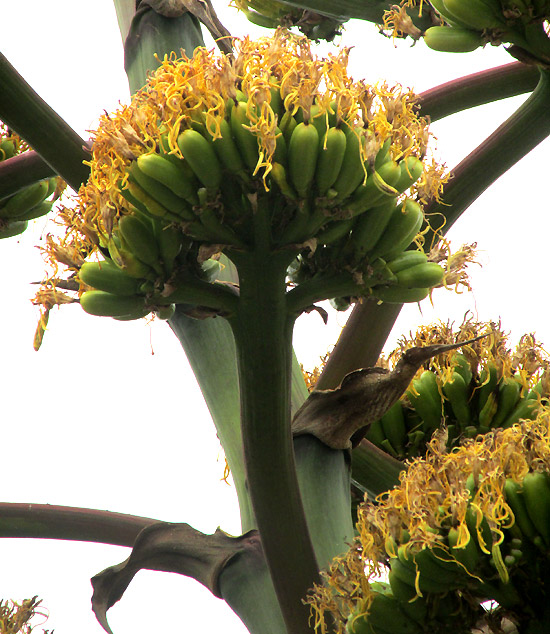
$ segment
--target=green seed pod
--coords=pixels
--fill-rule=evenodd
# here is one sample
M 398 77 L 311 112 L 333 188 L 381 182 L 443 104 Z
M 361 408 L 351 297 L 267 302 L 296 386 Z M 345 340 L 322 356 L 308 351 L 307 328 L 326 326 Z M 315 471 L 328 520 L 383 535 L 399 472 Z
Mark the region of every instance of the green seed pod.
M 122 296 L 130 296 L 138 293 L 140 283 L 138 279 L 129 276 L 115 264 L 109 260 L 105 260 L 101 262 L 85 262 L 81 267 L 78 274 L 81 281 L 85 284 L 99 290 Z
M 444 271 L 441 266 L 433 262 L 427 262 L 423 264 L 418 264 L 409 268 L 404 269 L 396 273 L 397 285 L 407 288 L 417 288 L 434 287 L 441 283 L 444 275 Z
M 145 309 L 145 297 L 136 295 L 130 296 L 115 295 L 111 293 L 98 290 L 84 292 L 80 299 L 80 303 L 84 311 L 91 315 L 100 316 L 119 317 L 133 313 L 133 312 Z
M 371 259 L 378 257 L 386 259 L 392 259 L 402 252 L 407 249 L 417 234 L 421 227 L 424 219 L 423 211 L 419 204 L 411 199 L 407 199 L 395 208 L 383 233 L 369 255 Z
M 491 0 L 445 0 L 445 6 L 450 15 L 474 30 L 479 31 L 490 28 L 502 28 L 505 22 L 500 2 Z
M 16 150 L 15 144 L 11 140 L 7 139 L 2 139 L 0 142 L 0 161 L 5 160 L 11 158 L 15 156 Z
M 477 32 L 466 29 L 443 26 L 435 26 L 427 29 L 424 35 L 424 41 L 427 46 L 433 50 L 441 52 L 470 52 L 484 45 L 483 37 Z
M 200 133 L 189 128 L 180 134 L 177 141 L 179 147 L 184 157 L 199 180 L 209 190 L 215 190 L 219 188 L 222 178 L 222 172 L 220 163 L 211 143 L 204 138 Z M 234 106 L 232 113 L 236 108 Z
M 426 298 L 429 294 L 430 290 L 429 288 L 405 288 L 398 286 L 377 286 L 373 288 L 373 293 L 374 297 L 386 303 L 395 303 L 399 304 L 406 303 L 414 303 L 419 302 Z

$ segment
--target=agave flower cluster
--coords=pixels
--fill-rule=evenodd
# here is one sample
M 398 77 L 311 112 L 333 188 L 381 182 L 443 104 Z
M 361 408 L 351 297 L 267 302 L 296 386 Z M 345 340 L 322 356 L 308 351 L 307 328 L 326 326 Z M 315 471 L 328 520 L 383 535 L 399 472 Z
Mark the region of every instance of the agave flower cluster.
M 524 534 L 507 494 L 511 482 L 520 489 L 526 478 L 546 474 L 550 471 L 550 411 L 544 407 L 536 421 L 524 421 L 510 428 L 481 436 L 451 453 L 447 452 L 444 438 L 436 437 L 431 441 L 426 457 L 413 461 L 402 475 L 400 485 L 382 496 L 376 505 L 368 502 L 358 509 L 357 540 L 348 553 L 334 562 L 326 575 L 326 585 L 317 587 L 310 600 L 320 632 L 327 632 L 328 614 L 336 619 L 338 632 L 352 631 L 350 623 L 362 616 L 368 620 L 369 607 L 381 589 L 393 599 L 400 593 L 390 576 L 391 589 L 376 581 L 389 569 L 396 575 L 397 566 L 392 565 L 427 549 L 435 550 L 443 565 L 458 560 L 456 581 L 448 585 L 440 579 L 440 591 L 433 591 L 421 564 L 413 561 L 409 600 L 428 604 L 425 625 L 429 623 L 430 611 L 444 596 L 453 595 L 458 607 L 453 615 L 455 631 L 470 631 L 470 625 L 488 615 L 480 605 L 489 598 L 501 603 L 501 616 L 526 624 L 534 616 L 523 613 L 522 599 L 541 582 L 548 564 L 548 545 L 540 536 L 537 549 Z M 478 564 L 470 568 L 459 555 L 467 548 L 474 549 Z M 542 559 L 537 573 L 531 568 L 538 557 Z M 533 601 L 534 611 L 540 614 L 544 608 Z M 549 500 L 544 498 L 538 501 L 544 508 Z M 451 530 L 455 536 L 451 548 L 449 537 Z M 406 602 L 396 609 L 408 609 Z
M 326 632 L 329 614 L 336 619 L 338 632 L 386 631 L 379 625 L 382 611 L 393 610 L 404 620 L 403 631 L 443 631 L 452 626 L 454 631 L 469 632 L 475 623 L 487 628 L 490 620 L 499 633 L 503 620 L 510 621 L 510 631 L 541 622 L 548 596 L 538 590 L 547 578 L 550 553 L 550 417 L 548 373 L 549 357 L 532 333 L 522 336 L 515 350 L 509 347 L 507 335 L 498 323 L 479 323 L 467 318 L 456 330 L 451 323 L 428 326 L 400 341 L 399 347 L 383 362 L 390 367 L 403 351 L 415 346 L 470 339 L 484 332 L 488 335 L 471 343 L 459 353 L 451 352 L 429 361 L 429 368 L 422 368 L 402 402 L 397 404 L 401 419 L 394 412 L 382 419 L 387 438 L 378 446 L 388 451 L 388 441 L 406 448 L 399 486 L 379 496 L 375 503 L 367 500 L 357 509 L 357 538 L 347 554 L 335 559 L 325 576 L 325 585 L 316 588 L 310 599 L 319 631 Z M 457 424 L 457 397 L 448 387 L 466 368 L 469 373 L 466 395 L 473 433 Z M 431 429 L 418 458 L 406 443 L 428 424 L 427 406 L 438 392 L 437 429 Z M 496 602 L 491 615 L 481 606 L 488 599 Z M 389 583 L 378 580 L 389 573 Z M 410 407 L 422 400 L 425 406 Z M 429 374 L 434 384 L 424 380 Z
M 496 365 L 499 377 L 509 376 L 518 372 L 525 388 L 532 387 L 542 376 L 548 365 L 548 354 L 533 333 L 524 334 L 519 340 L 515 348 L 511 347 L 509 334 L 503 328 L 501 322 L 479 322 L 473 319 L 471 315 L 467 315 L 457 327 L 451 322 L 438 322 L 425 326 L 421 326 L 413 333 L 399 338 L 396 349 L 388 355 L 388 364 L 393 365 L 404 351 L 413 347 L 431 345 L 437 343 L 453 343 L 463 340 L 473 339 L 486 332 L 489 336 L 481 338 L 465 347 L 462 352 L 467 359 L 473 371 L 480 373 L 482 368 L 490 363 Z M 451 352 L 432 358 L 429 362 L 429 368 L 443 376 L 448 373 L 457 352 Z
M 122 108 L 113 115 L 104 115 L 94 136 L 90 181 L 79 191 L 80 213 L 91 235 L 109 234 L 116 216 L 133 211 L 131 205 L 120 193 L 128 179 L 128 168 L 140 155 L 157 152 L 164 136 L 171 154 L 183 158 L 176 140 L 182 131 L 202 121 L 214 140 L 222 136 L 220 125 L 226 115 L 228 100 L 243 96 L 249 121 L 249 129 L 257 138 L 259 154 L 253 173 L 265 179 L 271 168 L 276 147 L 276 139 L 281 136 L 281 112 L 302 113 L 306 121 L 311 117 L 313 104 L 317 105 L 315 119 L 333 115 L 348 126 L 361 121 L 369 131 L 368 144 L 362 147 L 364 158 L 372 162 L 386 141 L 390 140 L 390 154 L 396 159 L 411 155 L 425 157 L 428 139 L 428 121 L 415 115 L 415 95 L 396 86 L 370 86 L 362 82 L 353 82 L 347 72 L 349 48 L 326 59 L 316 59 L 311 50 L 309 41 L 280 30 L 272 37 L 254 41 L 247 38 L 240 42 L 235 60 L 198 48 L 192 58 L 165 58 L 144 89 L 137 94 L 130 105 Z M 427 199 L 439 193 L 441 181 L 423 177 L 416 189 Z
M 549 361 L 548 355 L 532 334 L 523 335 L 515 349 L 509 347 L 508 336 L 502 329 L 500 323 L 479 323 L 467 317 L 457 329 L 450 324 L 438 323 L 420 328 L 417 332 L 401 339 L 397 348 L 382 362 L 389 367 L 393 366 L 409 347 L 430 345 L 441 341 L 452 343 L 473 339 L 481 334 L 485 336 L 462 347 L 460 351 L 437 356 L 422 366 L 404 395 L 382 418 L 372 424 L 367 434 L 367 439 L 395 458 L 402 460 L 423 456 L 433 433 L 444 424 L 447 434 L 447 446 L 449 450 L 462 443 L 465 438 L 471 438 L 496 428 L 508 428 L 522 419 L 535 419 L 541 398 L 548 398 L 550 391 L 548 371 Z
M 272 37 L 238 42 L 234 58 L 198 48 L 192 57 L 165 57 L 130 104 L 102 117 L 93 138 L 90 179 L 80 190 L 76 210 L 64 210 L 59 217 L 67 229 L 60 241 L 49 238 L 45 251 L 55 271 L 45 287 L 72 287 L 58 278 L 58 264 L 68 269 L 71 280 L 79 282 L 80 297 L 92 288 L 127 297 L 123 301 L 104 296 L 98 309 L 89 294 L 81 304 L 92 313 L 132 320 L 181 302 L 205 306 L 223 312 L 216 301 L 205 299 L 202 286 L 195 286 L 198 294 L 178 293 L 192 279 L 210 283 L 218 270 L 214 263 L 223 251 L 229 258 L 257 247 L 257 219 L 266 215 L 268 250 L 288 249 L 295 259 L 288 272 L 293 285 L 315 278 L 317 286 L 303 296 L 314 301 L 341 294 L 351 297 L 373 294 L 383 301 L 420 301 L 446 274 L 436 261 L 448 260 L 448 253 L 432 263 L 421 252 L 399 264 L 399 273 L 385 265 L 411 247 L 419 249 L 428 226 L 421 205 L 439 194 L 446 178 L 443 167 L 427 159 L 428 121 L 417 116 L 415 95 L 399 87 L 375 86 L 352 80 L 347 71 L 349 48 L 323 59 L 315 57 L 309 41 L 279 28 Z M 99 270 L 86 265 L 102 258 L 110 262 Z M 323 278 L 332 276 L 330 289 L 323 296 Z M 459 278 L 453 269 L 450 282 Z

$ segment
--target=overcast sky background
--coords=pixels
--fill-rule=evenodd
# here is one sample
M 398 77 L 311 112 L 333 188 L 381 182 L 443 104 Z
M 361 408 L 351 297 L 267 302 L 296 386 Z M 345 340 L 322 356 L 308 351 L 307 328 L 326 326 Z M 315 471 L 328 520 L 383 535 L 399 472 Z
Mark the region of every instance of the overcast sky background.
M 38 311 L 29 303 L 35 289 L 29 284 L 42 278 L 45 270 L 37 246 L 49 228 L 42 218 L 20 238 L 0 241 L 0 263 L 3 273 L 0 318 L 0 397 L 2 401 L 1 497 L 4 501 L 59 504 L 111 510 L 173 521 L 183 521 L 208 534 L 220 526 L 232 535 L 241 532 L 234 490 L 222 481 L 224 462 L 215 431 L 182 351 L 166 323 L 124 322 L 88 316 L 75 305 L 52 311 L 42 350 L 36 354 L 31 347 Z M 550 342 L 550 325 L 546 317 L 547 259 L 550 220 L 547 190 L 547 160 L 550 144 L 546 141 L 478 200 L 448 234 L 455 246 L 476 241 L 483 268 L 472 267 L 473 293 L 459 296 L 442 290 L 434 293 L 434 309 L 427 301 L 404 309 L 387 345 L 390 350 L 401 334 L 436 319 L 460 321 L 468 310 L 481 320 L 500 319 L 515 341 L 524 332 L 537 331 L 540 340 Z M 24 3 L 4 2 L 0 8 L 0 49 L 37 92 L 84 138 L 104 110 L 111 111 L 128 98 L 121 42 L 112 1 L 28 0 Z M 46 626 L 60 634 L 98 634 L 102 631 L 90 609 L 90 576 L 128 557 L 129 549 L 74 542 L 0 540 L 0 598 L 23 599 L 38 594 L 51 614 Z M 198 583 L 176 575 L 141 571 L 121 601 L 108 612 L 114 634 L 213 631 L 241 634 L 246 631 L 237 617 Z M 451 78 L 511 61 L 504 51 L 492 48 L 466 55 L 428 53 L 423 45 L 392 44 L 367 23 L 351 22 L 337 43 L 355 47 L 350 58 L 353 77 L 373 81 L 399 82 L 420 92 Z M 520 104 L 522 97 L 450 118 L 432 127 L 438 138 L 438 156 L 451 168 Z M 311 368 L 334 342 L 347 316 L 332 313 L 326 327 L 315 313 L 300 318 L 295 333 L 295 347 L 300 360 Z M 213 3 L 222 21 L 234 35 L 266 34 L 217 0 Z

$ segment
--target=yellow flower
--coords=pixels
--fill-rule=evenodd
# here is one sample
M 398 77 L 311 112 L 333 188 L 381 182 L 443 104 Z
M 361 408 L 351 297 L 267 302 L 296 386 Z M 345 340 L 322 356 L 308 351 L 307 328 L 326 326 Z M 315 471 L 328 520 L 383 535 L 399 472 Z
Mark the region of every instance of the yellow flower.
M 416 115 L 416 95 L 398 86 L 370 86 L 348 76 L 349 48 L 320 59 L 313 53 L 310 40 L 278 28 L 272 36 L 253 40 L 246 38 L 236 42 L 235 55 L 230 57 L 199 47 L 192 57 L 167 56 L 132 100 L 112 114 L 104 113 L 92 139 L 89 181 L 79 189 L 77 209 L 62 211 L 59 217 L 66 227 L 66 235 L 59 240 L 48 239 L 44 253 L 55 272 L 46 283 L 52 285 L 61 265 L 74 275 L 86 259 L 101 251 L 103 257 L 119 237 L 118 224 L 120 217 L 142 213 L 157 224 L 172 226 L 201 253 L 215 245 L 243 248 L 249 241 L 253 211 L 258 204 L 276 209 L 272 219 L 274 244 L 306 244 L 326 224 L 344 219 L 351 213 L 347 206 L 359 183 L 339 197 L 329 184 L 320 192 L 313 179 L 300 190 L 287 157 L 293 127 L 311 120 L 320 131 L 324 124 L 351 131 L 359 140 L 357 162 L 366 179 L 377 159 L 399 162 L 411 156 L 424 162 L 429 135 L 427 120 Z M 181 134 L 193 130 L 197 141 L 215 141 L 229 134 L 246 167 L 236 172 L 214 155 L 217 185 L 205 183 L 206 169 L 202 172 L 183 155 Z M 181 178 L 193 191 L 185 193 L 169 191 L 166 204 L 136 178 L 146 155 L 160 155 L 189 179 Z M 236 129 L 248 129 L 252 146 L 240 148 L 230 113 L 239 103 L 245 118 Z M 395 195 L 417 198 L 423 183 L 432 182 L 431 191 L 438 192 L 438 168 L 432 167 L 414 188 Z M 310 217 L 304 237 L 292 224 L 307 206 Z M 160 292 L 169 279 L 155 279 L 154 286 Z M 316 154 L 309 151 L 309 165 L 315 173 Z M 276 161 L 289 175 L 273 170 L 276 155 Z M 163 183 L 155 192 L 169 189 Z
M 504 537 L 504 532 L 514 525 L 514 515 L 504 496 L 504 485 L 507 478 L 521 483 L 528 472 L 550 472 L 550 408 L 543 407 L 536 421 L 523 421 L 506 430 L 497 430 L 467 442 L 461 447 L 448 454 L 440 437 L 434 437 L 425 458 L 414 460 L 400 476 L 400 485 L 379 497 L 377 505 L 367 502 L 358 509 L 357 539 L 346 555 L 335 559 L 326 574 L 324 586 L 316 586 L 308 599 L 321 632 L 326 631 L 327 614 L 331 614 L 336 620 L 337 632 L 343 632 L 348 615 L 365 609 L 373 595 L 370 583 L 396 553 L 396 545 L 406 541 L 406 548 L 413 552 L 436 545 L 448 550 L 444 537 L 449 527 L 456 528 L 461 536 L 456 544 L 461 547 L 471 538 L 477 539 L 484 552 L 493 556 Z M 470 507 L 480 520 L 487 521 L 494 543 L 484 545 L 480 527 L 477 535 L 471 537 L 466 522 L 466 510 Z
M 384 11 L 383 22 L 383 29 L 390 31 L 390 32 L 392 38 L 409 36 L 416 40 L 420 39 L 422 36 L 422 32 L 419 28 L 415 26 L 411 18 L 406 10 L 406 6 L 411 6 L 411 2 L 409 1 L 404 6 L 394 5 L 388 10 Z
M 128 180 L 128 168 L 138 156 L 158 151 L 163 138 L 169 152 L 181 158 L 181 152 L 177 144 L 178 135 L 187 128 L 204 125 L 214 140 L 220 136 L 220 122 L 224 118 L 227 100 L 237 98 L 246 100 L 249 129 L 257 137 L 259 157 L 254 173 L 263 180 L 270 171 L 281 115 L 278 104 L 272 103 L 275 96 L 284 103 L 284 109 L 292 113 L 302 111 L 304 120 L 309 119 L 312 105 L 317 103 L 316 118 L 336 113 L 337 120 L 351 126 L 366 124 L 370 132 L 364 158 L 373 161 L 377 151 L 387 138 L 391 138 L 390 155 L 395 159 L 412 154 L 423 157 L 426 149 L 427 121 L 415 115 L 416 96 L 396 86 L 368 86 L 361 82 L 353 82 L 347 73 L 349 48 L 322 60 L 314 57 L 308 40 L 280 29 L 272 36 L 253 41 L 247 37 L 238 43 L 234 60 L 199 47 L 192 58 L 165 57 L 156 72 L 151 75 L 145 87 L 134 96 L 131 104 L 123 106 L 115 113 L 102 116 L 93 140 L 90 180 L 80 189 L 78 214 L 81 226 L 90 234 L 109 236 L 118 216 L 130 212 L 130 206 L 120 192 Z

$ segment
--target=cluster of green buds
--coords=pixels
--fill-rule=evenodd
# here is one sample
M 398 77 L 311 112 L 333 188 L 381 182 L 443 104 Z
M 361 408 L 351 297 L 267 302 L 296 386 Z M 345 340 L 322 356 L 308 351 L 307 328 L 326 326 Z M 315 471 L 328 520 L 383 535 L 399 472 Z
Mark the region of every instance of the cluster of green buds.
M 325 15 L 286 4 L 277 0 L 234 0 L 233 4 L 241 11 L 252 24 L 266 28 L 275 29 L 280 26 L 286 28 L 295 27 L 308 38 L 315 41 L 321 40 L 332 41 L 341 31 L 342 25 L 345 20 Z
M 449 453 L 444 438 L 437 436 L 430 443 L 426 457 L 412 461 L 407 472 L 402 474 L 400 485 L 380 497 L 377 504 L 366 502 L 359 509 L 356 542 L 347 554 L 335 560 L 326 575 L 327 584 L 316 588 L 310 599 L 320 632 L 326 631 L 328 613 L 335 618 L 338 634 L 420 634 L 424 632 L 543 632 L 547 624 L 548 586 L 550 567 L 550 409 L 543 407 L 534 421 L 523 421 L 505 430 L 496 430 L 469 442 Z M 387 575 L 387 582 L 373 581 L 382 574 Z
M 0 239 L 13 237 L 21 234 L 27 229 L 29 221 L 43 216 L 50 212 L 55 201 L 59 196 L 63 187 L 61 181 L 56 176 L 32 184 L 10 195 L 0 198 Z M 8 160 L 29 149 L 27 145 L 15 134 L 11 133 L 7 128 L 0 123 L 0 161 Z
M 440 168 L 426 159 L 427 122 L 415 114 L 415 96 L 398 88 L 374 87 L 351 80 L 347 73 L 348 48 L 325 60 L 314 57 L 308 40 L 279 28 L 272 37 L 238 42 L 238 53 L 232 58 L 199 48 L 192 58 L 165 58 L 130 105 L 102 118 L 93 142 L 90 180 L 79 191 L 79 208 L 67 215 L 67 236 L 49 254 L 53 262 L 86 261 L 69 267 L 80 284 L 80 303 L 88 313 L 133 320 L 151 312 L 169 316 L 177 303 L 224 315 L 234 303 L 236 290 L 228 285 L 210 283 L 221 253 L 233 260 L 265 244 L 266 252 L 290 254 L 289 287 L 299 287 L 293 307 L 298 312 L 324 298 L 373 296 L 383 301 L 419 301 L 443 281 L 445 270 L 421 251 L 422 233 L 428 227 L 421 204 L 439 193 L 444 177 Z
M 489 44 L 493 45 L 510 44 L 509 52 L 522 61 L 548 66 L 550 62 L 550 40 L 548 36 L 548 20 L 550 16 L 550 2 L 546 0 L 430 0 L 429 4 L 433 8 L 434 16 L 440 23 L 421 32 L 414 27 L 407 27 L 404 6 L 410 5 L 409 0 L 404 0 L 401 7 L 396 6 L 386 13 L 385 26 L 397 32 L 407 32 L 415 38 L 422 36 L 427 46 L 437 51 L 450 52 L 469 52 Z
M 469 339 L 485 332 L 489 335 L 469 345 L 460 353 L 455 352 L 432 359 L 421 369 L 405 394 L 382 418 L 372 424 L 366 436 L 368 440 L 395 458 L 402 460 L 423 456 L 434 432 L 445 429 L 447 446 L 449 450 L 459 445 L 465 440 L 498 428 L 508 429 L 522 419 L 535 419 L 540 409 L 547 401 L 550 391 L 549 379 L 547 371 L 549 359 L 532 335 L 524 335 L 514 352 L 507 347 L 507 338 L 498 324 L 466 321 L 456 333 L 449 325 L 440 324 L 420 329 L 414 338 L 402 340 L 401 345 L 390 357 L 396 357 L 409 347 L 439 342 L 451 343 L 465 337 Z

